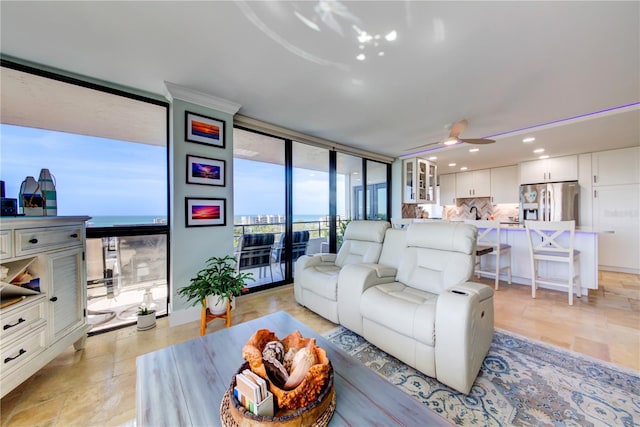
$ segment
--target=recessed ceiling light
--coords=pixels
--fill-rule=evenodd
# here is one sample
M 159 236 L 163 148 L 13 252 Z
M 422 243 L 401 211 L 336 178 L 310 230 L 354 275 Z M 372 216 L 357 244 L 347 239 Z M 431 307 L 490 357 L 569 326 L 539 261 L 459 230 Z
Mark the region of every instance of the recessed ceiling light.
M 455 167 L 456 165 L 456 163 L 449 163 L 448 166 L 451 167 Z
M 461 167 L 460 170 L 463 171 L 467 170 L 468 169 L 465 165 L 465 167 Z
M 437 160 L 437 156 L 432 156 L 427 159 L 429 160 Z
M 522 140 L 523 143 L 530 143 L 536 140 L 535 139 L 534 137 L 527 137 Z
M 394 30 L 393 30 L 384 36 L 387 41 L 392 41 L 396 40 L 397 36 L 397 32 Z
M 545 151 L 545 149 L 543 148 L 539 148 L 534 150 L 533 149 L 533 153 L 541 153 Z
M 354 175 L 359 175 L 359 172 L 353 172 Z
M 545 159 L 550 157 L 547 155 L 542 155 L 538 157 L 540 158 L 538 159 Z
M 478 152 L 479 150 L 479 148 L 473 148 L 469 149 L 469 152 L 474 153 L 474 152 Z
M 362 61 L 366 59 L 366 56 L 365 55 L 361 53 L 362 54 L 357 55 L 356 58 L 358 60 Z
M 384 52 L 382 51 L 380 52 L 378 52 L 378 56 L 384 56 Z

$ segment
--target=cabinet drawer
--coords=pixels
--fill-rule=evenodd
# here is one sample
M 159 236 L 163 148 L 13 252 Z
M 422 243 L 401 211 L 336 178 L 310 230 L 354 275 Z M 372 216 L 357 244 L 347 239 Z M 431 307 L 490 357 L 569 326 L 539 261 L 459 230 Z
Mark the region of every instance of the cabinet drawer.
M 39 354 L 45 349 L 46 325 L 42 326 L 20 339 L 2 347 L 0 351 L 0 364 L 2 373 L 2 377 L 4 377 L 22 366 Z
M 0 259 L 7 259 L 13 257 L 13 230 L 0 230 Z
M 57 227 L 43 228 L 21 229 L 15 231 L 16 243 L 16 256 L 36 253 L 42 251 L 76 246 L 82 245 L 83 239 L 83 229 L 81 225 L 75 226 Z
M 0 320 L 0 338 L 3 342 L 22 333 L 23 334 L 39 322 L 45 322 L 45 304 L 46 298 L 40 297 L 37 302 L 19 307 L 13 310 L 3 310 Z

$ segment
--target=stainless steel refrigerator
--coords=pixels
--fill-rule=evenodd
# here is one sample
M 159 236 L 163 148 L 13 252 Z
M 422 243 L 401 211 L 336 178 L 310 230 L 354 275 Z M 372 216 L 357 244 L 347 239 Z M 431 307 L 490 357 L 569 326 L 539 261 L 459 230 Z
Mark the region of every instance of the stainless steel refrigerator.
M 577 181 L 569 181 L 567 182 L 562 182 L 535 184 L 526 184 L 520 186 L 520 213 L 521 223 L 525 220 L 552 221 L 556 221 L 575 220 L 577 226 L 579 223 L 579 185 Z

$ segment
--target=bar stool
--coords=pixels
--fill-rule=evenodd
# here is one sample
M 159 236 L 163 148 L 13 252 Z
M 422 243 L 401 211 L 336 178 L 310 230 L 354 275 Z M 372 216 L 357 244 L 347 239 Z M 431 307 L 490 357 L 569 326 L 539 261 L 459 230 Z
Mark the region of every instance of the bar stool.
M 581 298 L 581 290 L 579 270 L 579 256 L 580 252 L 574 249 L 575 221 L 557 221 L 553 222 L 535 221 L 525 221 L 525 225 L 530 248 L 532 279 L 532 298 L 536 298 L 536 290 L 538 283 L 566 287 L 568 291 L 568 299 L 569 305 L 573 305 L 573 297 L 574 287 L 577 296 Z M 539 261 L 556 262 L 566 264 L 568 268 L 567 278 L 564 282 L 556 278 L 540 277 Z
M 478 228 L 478 232 L 476 252 L 476 262 L 475 273 L 479 279 L 482 273 L 495 278 L 495 289 L 499 290 L 499 278 L 502 270 L 506 270 L 508 283 L 512 283 L 510 255 L 511 245 L 501 242 L 500 233 L 500 224 L 499 220 L 490 221 L 484 220 L 466 220 L 465 223 L 473 225 Z M 486 255 L 495 256 L 495 270 L 482 269 L 481 257 Z

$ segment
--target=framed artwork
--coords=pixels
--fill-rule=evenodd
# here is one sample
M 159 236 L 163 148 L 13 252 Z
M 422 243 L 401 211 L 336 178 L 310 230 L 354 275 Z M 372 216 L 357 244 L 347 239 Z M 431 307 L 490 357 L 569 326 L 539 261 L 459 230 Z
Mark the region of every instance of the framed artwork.
M 186 133 L 185 137 L 186 141 L 225 148 L 225 121 L 200 115 L 186 111 L 185 114 L 185 125 Z
M 186 167 L 187 177 L 186 179 L 187 183 L 217 186 L 225 186 L 225 161 L 223 160 L 187 155 L 187 163 Z
M 185 198 L 186 214 L 186 227 L 209 226 L 226 226 L 226 199 L 214 198 L 190 198 Z

